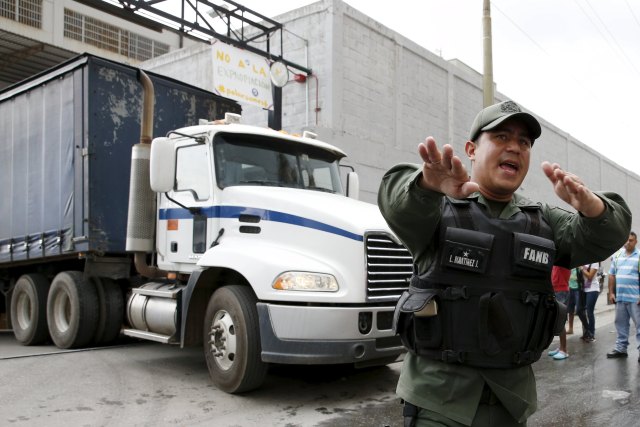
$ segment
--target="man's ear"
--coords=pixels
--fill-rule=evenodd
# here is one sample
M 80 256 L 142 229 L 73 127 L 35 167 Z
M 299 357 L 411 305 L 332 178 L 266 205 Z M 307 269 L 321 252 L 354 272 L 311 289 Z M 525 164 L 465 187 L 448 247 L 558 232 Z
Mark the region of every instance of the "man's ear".
M 475 158 L 475 152 L 477 147 L 475 142 L 468 140 L 465 145 L 465 153 L 472 162 Z

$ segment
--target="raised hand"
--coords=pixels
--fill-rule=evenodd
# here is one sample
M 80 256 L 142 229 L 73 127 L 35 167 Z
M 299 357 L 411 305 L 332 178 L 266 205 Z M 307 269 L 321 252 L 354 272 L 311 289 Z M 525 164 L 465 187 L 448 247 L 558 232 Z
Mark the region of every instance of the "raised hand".
M 442 153 L 438 148 L 434 138 L 430 136 L 426 138 L 425 142 L 418 145 L 418 152 L 423 161 L 422 174 L 422 178 L 419 183 L 421 187 L 442 193 L 452 197 L 461 199 L 466 197 L 472 193 L 479 190 L 478 184 L 471 181 L 466 169 L 459 158 L 453 154 L 453 149 L 450 145 L 446 144 L 442 147 Z
M 541 164 L 541 166 L 545 174 L 553 185 L 555 193 L 564 201 L 572 206 L 586 217 L 596 217 L 600 215 L 604 212 L 605 208 L 604 202 L 587 187 L 584 184 L 579 177 L 571 173 L 565 171 L 556 163 L 552 164 L 546 161 Z

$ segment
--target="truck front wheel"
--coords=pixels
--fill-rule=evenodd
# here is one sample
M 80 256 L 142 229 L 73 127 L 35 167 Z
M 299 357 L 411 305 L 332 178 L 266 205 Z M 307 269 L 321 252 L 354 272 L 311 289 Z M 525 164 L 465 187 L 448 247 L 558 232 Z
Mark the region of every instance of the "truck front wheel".
M 91 342 L 97 327 L 99 313 L 98 302 L 98 294 L 96 288 L 92 282 L 84 278 L 82 273 L 75 271 L 69 271 L 56 274 L 50 289 L 47 302 L 47 317 L 50 335 L 56 347 L 67 349 L 81 347 Z
M 209 373 L 215 385 L 220 389 L 229 393 L 242 393 L 259 387 L 263 382 L 267 372 L 267 364 L 261 361 L 261 350 L 258 317 L 256 305 L 257 300 L 250 287 L 245 286 L 231 285 L 220 288 L 214 292 L 208 304 L 205 317 L 204 330 L 204 351 Z
M 41 344 L 49 338 L 49 334 L 47 326 L 46 313 L 47 296 L 49 288 L 49 283 L 45 277 L 39 274 L 25 274 L 18 279 L 12 292 L 11 303 L 11 320 L 14 334 L 18 342 L 27 346 Z

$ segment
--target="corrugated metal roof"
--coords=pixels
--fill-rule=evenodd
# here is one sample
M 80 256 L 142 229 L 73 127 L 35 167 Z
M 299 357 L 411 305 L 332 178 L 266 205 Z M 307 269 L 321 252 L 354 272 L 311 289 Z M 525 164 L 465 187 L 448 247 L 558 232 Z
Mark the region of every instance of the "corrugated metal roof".
M 0 87 L 10 85 L 23 80 L 61 63 L 68 59 L 77 55 L 77 53 L 51 45 L 36 41 L 20 35 L 0 30 Z

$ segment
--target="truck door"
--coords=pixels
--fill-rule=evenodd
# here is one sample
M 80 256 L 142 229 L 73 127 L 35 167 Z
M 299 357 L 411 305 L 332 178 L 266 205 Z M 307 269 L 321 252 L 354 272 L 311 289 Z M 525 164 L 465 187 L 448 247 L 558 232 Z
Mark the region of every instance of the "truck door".
M 169 192 L 167 206 L 165 213 L 167 219 L 166 226 L 166 247 L 164 251 L 167 261 L 175 263 L 195 263 L 204 253 L 211 241 L 211 231 L 208 226 L 208 218 L 213 196 L 212 183 L 210 146 L 206 144 L 198 144 L 190 141 L 184 145 L 177 147 L 176 156 L 176 182 L 174 191 Z

